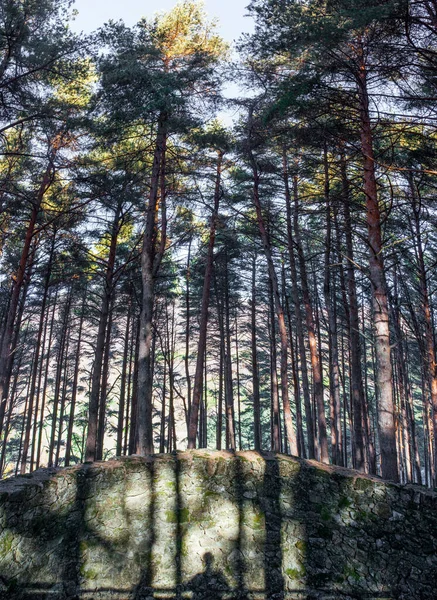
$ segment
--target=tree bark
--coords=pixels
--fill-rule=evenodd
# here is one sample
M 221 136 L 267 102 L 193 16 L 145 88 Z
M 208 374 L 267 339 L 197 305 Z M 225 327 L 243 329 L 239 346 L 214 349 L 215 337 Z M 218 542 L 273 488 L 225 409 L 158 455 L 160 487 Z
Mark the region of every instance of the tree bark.
M 10 373 L 14 355 L 12 351 L 12 341 L 20 294 L 25 278 L 34 233 L 43 198 L 53 180 L 54 164 L 53 166 L 54 152 L 50 152 L 48 164 L 35 198 L 26 232 L 18 268 L 12 276 L 12 287 L 7 316 L 2 341 L 0 348 L 0 436 L 2 430 L 10 380 L 8 373 Z
M 256 451 L 260 451 L 262 446 L 261 427 L 260 396 L 259 371 L 257 349 L 257 333 L 256 296 L 256 264 L 257 256 L 255 252 L 253 256 L 252 267 L 252 275 L 251 298 L 250 306 L 251 310 L 251 364 L 252 386 L 252 392 L 254 419 L 254 446 Z
M 85 303 L 86 294 L 84 294 L 81 310 L 78 333 L 78 336 L 76 348 L 76 355 L 74 367 L 73 382 L 72 387 L 70 409 L 67 434 L 65 457 L 65 466 L 69 466 L 71 460 L 71 456 L 73 435 L 74 420 L 78 388 L 81 351 L 81 347 L 83 327 Z
M 203 383 L 204 361 L 207 335 L 208 315 L 211 283 L 214 255 L 214 248 L 219 206 L 221 194 L 221 180 L 223 153 L 218 151 L 213 210 L 211 218 L 209 237 L 202 294 L 199 329 L 199 337 L 197 351 L 196 367 L 194 381 L 191 408 L 189 415 L 188 440 L 188 448 L 195 448 L 198 430 L 199 410 L 202 395 Z
M 120 222 L 121 202 L 119 202 L 115 211 L 111 229 L 111 238 L 105 276 L 100 313 L 93 370 L 92 375 L 88 417 L 88 426 L 86 442 L 85 461 L 92 462 L 97 459 L 98 427 L 99 408 L 101 388 L 102 370 L 104 361 L 105 343 L 107 335 L 108 323 L 111 301 L 113 294 L 113 283 L 117 244 L 117 240 L 120 228 Z
M 368 233 L 369 253 L 369 268 L 372 290 L 373 322 L 377 365 L 376 380 L 378 388 L 378 423 L 381 458 L 381 471 L 383 478 L 394 481 L 399 481 L 396 441 L 395 419 L 394 415 L 390 339 L 388 305 L 384 266 L 380 208 L 378 201 L 373 144 L 373 136 L 369 113 L 369 100 L 367 88 L 367 77 L 366 66 L 363 58 L 357 81 L 360 110 L 360 126 L 361 150 L 363 158 L 364 191 L 366 198 L 366 216 Z
M 151 359 L 152 337 L 152 326 L 154 310 L 155 282 L 158 269 L 165 247 L 165 235 L 164 226 L 162 227 L 160 250 L 157 249 L 156 217 L 158 209 L 158 200 L 160 195 L 163 225 L 165 225 L 165 193 L 162 194 L 165 178 L 165 161 L 167 130 L 167 115 L 161 114 L 158 120 L 158 124 L 152 168 L 150 192 L 148 200 L 146 220 L 141 256 L 142 296 L 140 319 L 138 366 L 138 420 L 137 453 L 143 456 L 154 453 L 152 414 L 152 398 L 153 380 Z M 161 195 L 159 192 L 161 178 Z
M 337 465 L 343 465 L 343 460 L 341 448 L 342 444 L 341 439 L 342 435 L 340 418 L 341 410 L 339 370 L 338 347 L 335 291 L 332 290 L 331 279 L 332 281 L 331 252 L 332 239 L 331 228 L 331 204 L 329 178 L 329 167 L 326 144 L 324 150 L 324 192 L 326 207 L 326 227 L 325 260 L 324 295 L 328 321 L 329 359 L 329 377 L 331 421 L 331 437 L 332 459 L 333 463 Z
M 281 377 L 281 391 L 287 440 L 289 445 L 289 450 L 292 455 L 297 456 L 298 452 L 297 444 L 290 404 L 288 386 L 288 336 L 281 299 L 279 291 L 278 280 L 274 264 L 269 237 L 266 228 L 259 193 L 259 188 L 260 178 L 258 166 L 253 151 L 249 149 L 249 159 L 251 164 L 253 176 L 253 199 L 255 207 L 259 231 L 268 267 L 268 272 L 272 287 L 276 314 L 278 323 L 281 351 L 281 361 L 280 365 Z M 252 125 L 252 115 L 249 116 L 249 126 Z
M 323 393 L 323 383 L 320 359 L 317 347 L 313 310 L 309 290 L 305 260 L 301 239 L 298 218 L 298 185 L 297 174 L 293 178 L 294 216 L 294 232 L 298 256 L 299 268 L 301 277 L 303 301 L 304 305 L 312 371 L 314 399 L 317 410 L 317 415 L 318 437 L 320 457 L 321 462 L 325 463 L 329 463 L 326 420 Z
M 308 455 L 310 459 L 316 459 L 315 444 L 315 430 L 313 414 L 311 403 L 310 391 L 307 362 L 303 326 L 303 318 L 301 309 L 296 262 L 294 253 L 295 243 L 293 237 L 292 217 L 291 206 L 291 198 L 286 153 L 284 148 L 283 155 L 283 175 L 285 190 L 286 211 L 287 225 L 287 241 L 292 289 L 292 296 L 296 321 L 296 329 L 301 366 L 302 378 L 302 388 L 304 400 L 306 428 L 307 429 Z

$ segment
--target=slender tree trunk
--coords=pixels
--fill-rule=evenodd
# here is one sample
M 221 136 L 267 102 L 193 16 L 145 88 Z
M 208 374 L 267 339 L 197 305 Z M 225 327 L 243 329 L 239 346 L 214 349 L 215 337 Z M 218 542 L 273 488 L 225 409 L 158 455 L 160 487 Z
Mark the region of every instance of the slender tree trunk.
M 162 381 L 162 394 L 161 413 L 160 417 L 161 421 L 160 428 L 160 441 L 159 452 L 164 454 L 165 446 L 166 418 L 166 405 L 167 383 L 167 358 L 168 346 L 163 349 L 164 355 L 164 361 Z M 167 451 L 170 453 L 171 443 L 170 426 L 167 440 L 168 442 L 167 447 Z M 167 343 L 167 337 L 166 340 Z
M 46 347 L 48 329 L 50 318 L 49 320 L 50 290 L 47 302 L 48 307 L 46 311 L 44 328 L 40 358 L 40 363 L 38 371 L 38 378 L 36 391 L 35 409 L 35 413 L 31 447 L 30 469 L 31 473 L 34 469 L 35 460 L 37 448 L 37 440 L 40 406 L 41 386 L 43 373 L 44 359 L 47 346 Z
M 60 397 L 59 418 L 58 432 L 56 444 L 56 448 L 54 466 L 58 467 L 60 463 L 60 455 L 62 443 L 62 436 L 64 428 L 64 418 L 66 402 L 66 396 L 69 379 L 68 374 L 68 367 L 69 349 L 71 332 L 71 328 L 69 327 L 67 335 L 64 357 L 63 368 L 63 373 L 62 392 Z
M 293 179 L 294 215 L 294 231 L 297 250 L 302 286 L 303 303 L 304 303 L 311 362 L 313 379 L 313 385 L 314 399 L 317 409 L 317 422 L 320 459 L 322 463 L 329 463 L 326 420 L 323 393 L 323 384 L 321 364 L 317 346 L 313 312 L 308 283 L 306 267 L 300 233 L 298 218 L 299 205 L 298 192 L 298 182 L 296 174 Z
M 35 348 L 35 359 L 33 364 L 33 368 L 31 376 L 31 383 L 29 393 L 29 403 L 25 431 L 25 435 L 23 445 L 21 469 L 23 475 L 26 471 L 32 425 L 36 427 L 36 420 L 33 419 L 33 410 L 35 393 L 38 374 L 39 360 L 43 330 L 45 321 L 45 311 L 48 295 L 52 264 L 53 260 L 55 243 L 55 235 L 53 235 L 46 272 L 40 316 L 39 324 Z
M 190 321 L 190 312 L 191 308 L 190 303 L 190 289 L 191 267 L 191 253 L 192 239 L 191 235 L 189 239 L 187 260 L 186 279 L 186 287 L 185 294 L 186 312 L 185 335 L 185 351 L 184 362 L 186 383 L 187 395 L 187 400 L 188 414 L 190 413 L 191 407 L 191 399 L 192 395 L 191 390 L 191 376 L 189 367 L 190 347 L 190 332 L 191 328 Z
M 65 466 L 69 466 L 71 461 L 72 448 L 73 432 L 75 412 L 79 379 L 81 351 L 81 347 L 83 328 L 86 294 L 84 294 L 81 310 L 76 348 L 76 355 L 74 367 L 73 382 L 72 387 L 70 409 L 67 434 L 65 456 Z
M 165 248 L 165 190 L 163 194 L 165 183 L 165 173 L 166 133 L 167 120 L 165 114 L 159 116 L 153 161 L 150 190 L 147 208 L 146 224 L 143 239 L 141 258 L 142 290 L 142 300 L 140 318 L 139 351 L 138 358 L 138 429 L 137 452 L 141 455 L 154 454 L 152 417 L 152 398 L 153 382 L 151 353 L 152 345 L 152 326 L 154 311 L 155 281 L 157 273 Z M 160 195 L 162 220 L 160 249 L 157 249 L 156 217 L 158 209 L 158 201 Z M 161 194 L 159 194 L 160 184 L 161 179 Z
M 51 423 L 51 431 L 48 455 L 48 467 L 53 467 L 55 461 L 54 450 L 55 452 L 56 429 L 58 413 L 61 397 L 61 388 L 66 342 L 67 344 L 71 302 L 72 298 L 72 287 L 69 288 L 67 297 L 64 309 L 64 313 L 61 328 L 56 364 L 55 386 L 54 390 L 53 407 Z
M 168 365 L 169 377 L 169 421 L 168 425 L 169 431 L 169 438 L 172 442 L 171 447 L 172 450 L 176 450 L 176 434 L 174 416 L 174 401 L 175 379 L 175 358 L 176 346 L 175 323 L 175 303 L 173 300 L 172 305 L 172 314 L 170 319 L 167 319 L 167 323 L 171 321 L 171 328 L 168 335 L 169 345 L 169 361 Z
M 222 193 L 221 188 L 221 180 L 223 153 L 218 153 L 213 212 L 211 216 L 211 220 L 205 270 L 200 314 L 199 333 L 199 337 L 197 349 L 197 356 L 191 407 L 189 414 L 188 441 L 188 448 L 195 448 L 198 430 L 199 410 L 203 386 L 203 380 L 204 360 L 207 336 L 208 312 L 210 297 L 211 280 L 213 267 L 215 239 L 220 199 Z
M 293 236 L 291 205 L 291 198 L 289 184 L 289 179 L 285 148 L 283 154 L 283 176 L 285 188 L 286 209 L 287 223 L 287 238 L 288 252 L 290 263 L 290 271 L 292 287 L 292 296 L 296 321 L 296 329 L 301 366 L 302 378 L 302 386 L 304 402 L 308 444 L 308 455 L 310 459 L 316 458 L 315 447 L 315 429 L 311 402 L 309 381 L 307 364 L 303 325 L 303 316 L 302 316 L 298 283 L 297 269 L 294 252 L 295 244 Z
M 97 457 L 99 408 L 101 392 L 101 388 L 102 370 L 104 361 L 105 341 L 107 336 L 108 320 L 110 312 L 110 307 L 113 294 L 113 283 L 118 234 L 120 229 L 120 223 L 121 201 L 120 201 L 114 214 L 111 231 L 111 238 L 105 276 L 100 313 L 93 370 L 92 374 L 91 389 L 89 404 L 88 423 L 85 458 L 87 462 L 93 462 Z
M 272 287 L 276 314 L 278 322 L 281 350 L 281 390 L 286 434 L 289 446 L 289 450 L 292 455 L 297 456 L 298 451 L 296 438 L 289 399 L 288 382 L 288 337 L 284 314 L 279 291 L 278 280 L 274 264 L 269 237 L 265 225 L 263 213 L 259 195 L 259 189 L 260 177 L 256 160 L 252 151 L 250 149 L 249 154 L 253 175 L 253 199 L 255 207 L 259 231 L 264 251 L 268 266 L 268 272 Z
M 131 405 L 130 422 L 129 437 L 128 452 L 130 455 L 135 453 L 138 443 L 137 441 L 138 437 L 138 368 L 139 342 L 140 332 L 138 323 L 135 329 L 136 330 L 134 364 L 133 380 Z
M 414 482 L 422 485 L 421 464 L 418 443 L 414 410 L 414 403 L 407 361 L 405 365 L 406 382 L 407 386 L 406 390 L 407 398 L 407 405 L 406 407 L 407 417 L 410 429 L 410 436 L 412 448 L 411 452 L 414 468 L 413 467 L 414 478 Z M 408 357 L 409 353 L 407 339 L 405 342 L 405 356 Z
M 117 432 L 116 453 L 117 457 L 122 455 L 123 432 L 125 408 L 126 394 L 127 372 L 129 352 L 130 331 L 132 304 L 132 297 L 131 295 L 129 302 L 124 339 L 124 344 L 120 391 L 120 396 L 118 414 Z
M 222 450 L 222 432 L 223 410 L 223 375 L 224 359 L 223 346 L 220 342 L 219 374 L 218 402 L 217 411 L 217 417 L 216 440 L 216 446 L 217 450 Z
M 293 334 L 290 307 L 286 292 L 285 264 L 283 260 L 282 269 L 282 285 L 284 292 L 284 301 L 286 309 L 289 334 L 290 352 L 293 380 L 294 393 L 295 397 L 296 413 L 297 437 L 299 456 L 306 459 L 306 453 L 304 439 L 302 415 L 300 390 L 298 372 L 298 363 L 293 341 Z
M 235 427 L 234 402 L 233 395 L 232 361 L 231 350 L 230 312 L 229 292 L 228 269 L 228 263 L 227 252 L 225 249 L 225 278 L 224 301 L 224 307 L 225 351 L 225 381 L 226 389 L 225 393 L 226 403 L 226 413 L 227 449 L 236 450 Z
M 259 379 L 259 372 L 257 350 L 257 325 L 256 302 L 256 266 L 257 256 L 255 252 L 253 256 L 252 271 L 251 304 L 250 302 L 251 312 L 251 363 L 252 385 L 252 393 L 254 417 L 254 446 L 256 451 L 260 451 L 262 443 L 261 430 L 260 390 Z
M 324 191 L 326 206 L 326 229 L 324 295 L 328 321 L 329 359 L 329 366 L 331 425 L 331 443 L 333 464 L 342 465 L 341 438 L 341 423 L 340 418 L 341 410 L 338 351 L 338 342 L 337 333 L 335 285 L 333 291 L 331 284 L 332 277 L 331 256 L 332 237 L 331 230 L 331 204 L 329 180 L 329 166 L 328 162 L 327 149 L 325 144 L 324 153 L 324 172 L 325 178 L 324 187 Z
M 113 307 L 114 299 L 111 293 L 111 300 L 109 310 L 106 332 L 103 359 L 103 364 L 101 376 L 100 391 L 100 396 L 98 412 L 98 421 L 96 447 L 95 456 L 96 460 L 102 460 L 104 451 L 104 440 L 106 421 L 106 411 L 108 386 L 109 366 L 110 348 L 113 317 Z
M 348 311 L 349 317 L 348 330 L 349 334 L 351 363 L 350 367 L 351 377 L 351 391 L 353 431 L 354 466 L 361 471 L 365 469 L 364 443 L 363 421 L 365 417 L 362 410 L 365 405 L 365 398 L 361 362 L 361 349 L 359 315 L 354 264 L 355 264 L 352 234 L 352 222 L 350 208 L 350 202 L 349 183 L 345 158 L 342 152 L 340 159 L 340 164 L 342 183 L 342 193 L 347 260 L 346 265 L 346 272 L 348 296 Z M 370 472 L 376 473 L 374 452 L 370 462 Z
M 271 392 L 271 451 L 279 453 L 281 450 L 280 427 L 279 393 L 278 385 L 277 368 L 276 330 L 275 321 L 275 310 L 272 286 L 269 278 L 269 287 L 270 327 L 268 328 L 270 340 L 270 370 Z
M 235 334 L 236 368 L 237 390 L 237 399 L 238 421 L 238 442 L 239 450 L 242 450 L 242 435 L 241 412 L 241 390 L 240 369 L 239 346 L 238 340 L 239 336 L 237 310 L 236 308 L 235 319 Z M 205 370 L 205 377 L 206 375 L 206 368 Z M 206 383 L 205 385 L 205 391 L 206 389 Z
M 432 412 L 433 436 L 434 447 L 433 451 L 434 459 L 434 473 L 437 473 L 437 369 L 436 352 L 431 310 L 428 281 L 423 248 L 420 218 L 421 208 L 420 197 L 418 198 L 414 183 L 410 177 L 410 184 L 415 230 L 417 263 L 422 309 L 423 319 L 425 331 L 425 366 L 431 398 Z
M 36 195 L 26 232 L 18 268 L 12 277 L 13 281 L 9 305 L 0 351 L 0 435 L 2 430 L 10 380 L 11 367 L 14 355 L 12 351 L 12 344 L 14 329 L 20 297 L 20 293 L 24 282 L 37 220 L 39 214 L 42 201 L 46 192 L 50 186 L 53 180 L 53 166 L 54 152 L 50 154 L 48 165 Z
M 57 288 L 55 295 L 52 312 L 49 335 L 47 350 L 46 362 L 44 376 L 44 381 L 42 393 L 41 411 L 39 423 L 39 428 L 37 449 L 36 456 L 36 469 L 38 469 L 40 465 L 42 445 L 42 439 L 44 424 L 46 402 L 50 361 L 52 344 L 55 321 L 55 317 L 57 305 L 58 290 Z
M 207 349 L 205 349 L 204 377 L 204 393 L 203 397 L 204 411 L 204 429 L 203 427 L 204 435 L 204 442 L 203 447 L 208 448 L 208 389 L 207 366 Z

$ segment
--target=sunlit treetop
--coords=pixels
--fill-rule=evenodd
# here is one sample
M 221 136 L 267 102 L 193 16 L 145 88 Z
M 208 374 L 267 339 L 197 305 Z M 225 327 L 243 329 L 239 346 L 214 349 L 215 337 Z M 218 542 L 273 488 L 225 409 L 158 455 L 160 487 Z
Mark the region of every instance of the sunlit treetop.
M 151 35 L 157 47 L 161 52 L 168 67 L 176 66 L 179 61 L 202 54 L 203 60 L 208 57 L 213 61 L 224 57 L 228 51 L 228 46 L 216 32 L 217 20 L 209 20 L 201 2 L 196 2 L 192 0 L 186 0 L 177 4 L 171 11 L 157 15 L 153 21 Z M 140 24 L 147 27 L 147 22 L 143 20 Z

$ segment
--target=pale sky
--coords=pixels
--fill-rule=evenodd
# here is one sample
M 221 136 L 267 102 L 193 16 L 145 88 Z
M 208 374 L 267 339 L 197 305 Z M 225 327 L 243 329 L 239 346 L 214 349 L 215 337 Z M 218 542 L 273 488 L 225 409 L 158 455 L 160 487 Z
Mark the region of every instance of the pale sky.
M 111 19 L 116 20 L 122 19 L 128 25 L 133 25 L 142 17 L 152 17 L 156 12 L 169 10 L 176 4 L 176 0 L 161 0 L 157 1 L 145 0 L 76 0 L 74 7 L 80 12 L 72 26 L 73 30 L 89 33 Z M 238 39 L 242 32 L 251 32 L 253 28 L 251 18 L 243 16 L 247 13 L 246 8 L 250 0 L 204 0 L 205 8 L 208 14 L 219 19 L 218 29 L 225 40 L 231 42 Z

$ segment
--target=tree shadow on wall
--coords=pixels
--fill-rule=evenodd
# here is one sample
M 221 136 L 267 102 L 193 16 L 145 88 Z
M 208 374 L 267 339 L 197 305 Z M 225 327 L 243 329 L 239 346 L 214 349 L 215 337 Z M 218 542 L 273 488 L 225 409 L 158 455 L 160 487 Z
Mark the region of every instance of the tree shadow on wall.
M 282 535 L 282 515 L 280 503 L 282 484 L 278 461 L 275 455 L 266 453 L 263 457 L 265 462 L 265 466 L 262 487 L 262 492 L 259 498 L 259 505 L 264 514 L 265 522 L 265 540 L 263 552 L 264 565 L 265 595 L 266 600 L 279 600 L 284 598 L 285 588 L 285 584 L 282 569 L 283 558 L 281 537 Z
M 266 600 L 281 600 L 299 598 L 325 600 L 375 600 L 379 598 L 398 600 L 434 600 L 437 583 L 436 541 L 437 521 L 435 500 L 430 497 L 426 512 L 421 514 L 417 505 L 413 505 L 414 489 L 390 488 L 390 499 L 375 495 L 377 488 L 383 493 L 387 486 L 340 471 L 331 471 L 301 462 L 290 467 L 289 458 L 268 454 L 263 455 L 263 473 L 254 477 L 251 461 L 230 453 L 225 462 L 225 473 L 206 475 L 207 463 L 218 459 L 205 457 L 197 465 L 181 460 L 176 454 L 173 461 L 174 492 L 170 492 L 176 517 L 174 528 L 175 542 L 172 557 L 175 586 L 168 590 L 156 589 L 153 552 L 159 536 L 158 503 L 155 486 L 157 464 L 149 460 L 141 469 L 151 487 L 150 503 L 143 514 L 150 532 L 134 558 L 143 566 L 138 585 L 131 589 L 99 588 L 98 597 L 137 600 L 160 598 L 203 600 L 241 600 L 254 597 Z M 16 495 L 16 502 L 7 504 L 6 527 L 15 537 L 25 539 L 27 551 L 35 553 L 44 569 L 56 564 L 55 582 L 35 584 L 36 572 L 23 569 L 17 581 L 8 573 L 0 573 L 4 588 L 0 585 L 0 600 L 80 600 L 83 594 L 84 569 L 82 541 L 91 539 L 94 549 L 102 550 L 112 563 L 117 563 L 120 548 L 91 527 L 87 517 L 87 502 L 99 487 L 94 478 L 96 469 L 89 464 L 74 471 L 74 496 L 67 510 L 48 510 L 50 486 L 42 492 L 42 497 L 26 488 Z M 202 472 L 202 497 L 208 504 L 213 483 L 225 481 L 227 494 L 233 499 L 238 521 L 237 536 L 226 546 L 235 584 L 218 568 L 211 552 L 204 552 L 199 572 L 187 581 L 182 581 L 182 547 L 187 525 L 184 505 L 186 489 L 182 489 L 181 477 L 183 467 L 191 470 L 188 478 Z M 251 541 L 246 537 L 245 508 L 258 510 L 262 516 L 264 543 L 257 549 L 264 574 L 264 587 L 255 590 L 248 579 Z M 93 593 L 87 579 L 87 598 Z M 405 501 L 410 495 L 412 504 Z
M 435 554 L 437 544 L 433 539 L 432 531 L 436 531 L 437 517 L 421 514 L 409 499 L 413 499 L 415 490 L 396 487 L 387 482 L 369 479 L 345 470 L 331 470 L 301 462 L 299 470 L 292 478 L 281 477 L 281 481 L 292 501 L 289 509 L 283 512 L 282 518 L 286 529 L 288 523 L 300 524 L 300 536 L 296 543 L 299 559 L 297 567 L 289 570 L 290 579 L 296 581 L 296 589 L 300 588 L 307 600 L 378 600 L 432 600 L 435 596 L 435 587 L 437 583 L 437 560 Z M 434 570 L 429 563 L 426 576 L 411 578 L 412 573 L 425 567 L 424 552 L 427 547 L 429 557 L 434 556 Z
M 84 581 L 92 575 L 85 566 L 83 552 L 102 551 L 115 565 L 121 554 L 121 549 L 118 544 L 108 539 L 93 527 L 86 515 L 90 500 L 101 488 L 96 476 L 98 471 L 93 465 L 85 464 L 68 472 L 66 477 L 70 479 L 67 487 L 56 483 L 56 470 L 44 485 L 38 481 L 38 472 L 32 477 L 27 476 L 18 488 L 13 490 L 14 501 L 3 505 L 6 530 L 0 550 L 8 550 L 15 568 L 0 572 L 0 600 L 80 600 L 84 593 L 90 593 L 90 582 L 84 585 Z M 110 598 L 130 591 L 108 586 L 100 590 Z M 29 562 L 28 556 L 34 556 L 36 560 Z M 26 556 L 19 562 L 23 552 Z
M 50 504 L 49 495 L 54 491 L 50 485 L 42 491 L 44 500 L 38 502 L 37 495 L 32 494 L 28 479 L 18 492 L 15 503 L 6 503 L 6 516 L 7 528 L 12 536 L 27 545 L 27 552 L 38 555 L 38 566 L 33 569 L 28 563 L 17 578 L 8 572 L 0 574 L 1 583 L 0 600 L 18 599 L 29 600 L 44 600 L 48 597 L 64 596 L 70 600 L 80 599 L 80 540 L 87 528 L 84 517 L 86 501 L 90 494 L 88 464 L 75 471 L 75 494 L 69 511 L 64 515 L 60 511 L 47 509 Z M 56 584 L 34 582 L 35 569 L 50 569 L 55 574 Z M 104 546 L 106 540 L 99 540 Z M 62 543 L 58 542 L 62 534 Z M 16 551 L 11 547 L 11 554 Z

